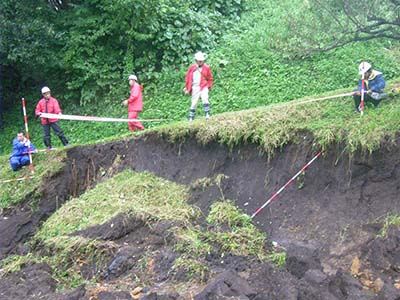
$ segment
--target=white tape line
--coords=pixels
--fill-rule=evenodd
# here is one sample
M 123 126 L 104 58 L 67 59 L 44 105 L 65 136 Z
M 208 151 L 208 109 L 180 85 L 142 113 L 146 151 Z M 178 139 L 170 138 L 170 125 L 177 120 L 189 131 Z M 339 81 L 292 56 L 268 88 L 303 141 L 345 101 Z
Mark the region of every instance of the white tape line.
M 112 122 L 157 122 L 166 121 L 169 119 L 133 119 L 111 118 L 103 117 L 89 116 L 69 115 L 61 114 L 57 114 L 43 113 L 39 116 L 42 118 L 62 119 L 67 120 L 88 121 Z

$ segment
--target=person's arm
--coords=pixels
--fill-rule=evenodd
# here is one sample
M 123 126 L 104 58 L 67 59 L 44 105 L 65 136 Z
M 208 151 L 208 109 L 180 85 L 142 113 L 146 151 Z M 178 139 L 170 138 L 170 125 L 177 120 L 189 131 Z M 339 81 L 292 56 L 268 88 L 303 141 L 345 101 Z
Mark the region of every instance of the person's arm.
M 208 67 L 208 76 L 207 81 L 209 90 L 211 90 L 213 83 L 213 78 L 212 73 L 210 67 Z
M 193 66 L 190 66 L 186 74 L 185 81 L 185 88 L 184 90 L 185 94 L 189 94 L 191 90 L 191 83 L 193 74 L 192 70 Z
M 36 116 L 40 116 L 43 111 L 41 109 L 41 101 L 39 101 L 37 105 L 35 110 L 35 114 Z
M 28 152 L 35 153 L 37 153 L 37 151 L 34 145 L 28 140 L 26 141 L 29 143 L 25 144 L 28 148 Z
M 54 113 L 57 114 L 61 114 L 62 112 L 61 108 L 60 108 L 58 100 L 54 98 Z
M 371 90 L 374 92 L 382 92 L 386 85 L 386 83 L 382 75 L 378 75 L 376 78 L 376 79 L 373 86 L 371 86 Z
M 13 156 L 18 156 L 22 155 L 23 150 L 24 146 L 24 142 L 21 142 L 17 139 L 16 138 L 13 142 L 13 147 L 14 151 L 13 152 Z

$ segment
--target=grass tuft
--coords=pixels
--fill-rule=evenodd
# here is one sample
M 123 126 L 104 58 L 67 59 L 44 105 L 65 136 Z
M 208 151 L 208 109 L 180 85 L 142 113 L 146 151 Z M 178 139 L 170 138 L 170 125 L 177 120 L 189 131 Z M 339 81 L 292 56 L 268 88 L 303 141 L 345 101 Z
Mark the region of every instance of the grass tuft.
M 399 215 L 392 213 L 388 213 L 383 223 L 383 228 L 381 229 L 380 236 L 382 237 L 386 237 L 388 232 L 389 228 L 393 226 L 396 227 L 400 227 L 400 215 Z
M 251 143 L 258 144 L 262 150 L 270 157 L 274 152 L 289 143 L 298 141 L 298 137 L 306 132 L 313 134 L 315 147 L 325 150 L 331 145 L 339 143 L 345 143 L 349 152 L 354 152 L 358 150 L 362 150 L 370 153 L 380 148 L 383 144 L 390 145 L 394 144 L 397 133 L 400 127 L 400 96 L 396 95 L 384 100 L 378 108 L 367 107 L 363 116 L 353 113 L 353 101 L 351 97 L 327 100 L 323 102 L 295 105 L 298 101 L 276 104 L 260 108 L 217 115 L 208 120 L 200 119 L 189 125 L 183 122 L 158 128 L 154 132 L 174 142 L 185 140 L 189 136 L 194 136 L 200 143 L 205 144 L 216 141 L 231 148 L 244 143 Z

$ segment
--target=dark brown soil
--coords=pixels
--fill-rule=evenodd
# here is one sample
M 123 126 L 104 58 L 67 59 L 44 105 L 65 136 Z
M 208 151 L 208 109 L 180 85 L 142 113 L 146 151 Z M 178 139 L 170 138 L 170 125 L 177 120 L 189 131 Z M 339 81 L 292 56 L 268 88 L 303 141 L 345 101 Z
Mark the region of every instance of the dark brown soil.
M 352 157 L 342 153 L 343 149 L 340 145 L 331 148 L 308 169 L 304 177 L 290 186 L 272 203 L 254 219 L 255 224 L 287 251 L 287 262 L 284 268 L 278 269 L 271 264 L 229 255 L 222 260 L 217 257 L 207 257 L 212 270 L 204 287 L 199 286 L 191 292 L 174 291 L 173 284 L 177 274 L 169 270 L 177 256 L 173 250 L 168 232 L 173 224 L 161 223 L 154 226 L 152 221 L 121 215 L 114 219 L 112 229 L 108 223 L 75 234 L 116 242 L 117 247 L 103 273 L 103 279 L 110 288 L 95 294 L 84 287 L 62 294 L 63 299 L 87 299 L 91 294 L 93 299 L 131 299 L 129 292 L 135 288 L 131 285 L 119 290 L 114 287 L 124 279 L 145 275 L 149 283 L 149 290 L 142 293 L 142 299 L 222 299 L 347 299 L 362 299 L 391 300 L 400 299 L 400 245 L 399 230 L 391 229 L 386 237 L 378 237 L 383 216 L 389 212 L 399 213 L 400 196 L 400 136 L 396 145 L 370 154 L 355 153 Z M 242 145 L 231 150 L 217 143 L 200 145 L 193 139 L 172 144 L 156 135 L 148 135 L 133 139 L 100 145 L 70 148 L 65 166 L 58 174 L 46 179 L 40 191 L 41 197 L 36 200 L 28 196 L 24 204 L 6 211 L 0 217 L 0 259 L 14 253 L 24 253 L 29 251 L 24 244 L 46 218 L 72 196 L 78 195 L 126 168 L 152 172 L 158 176 L 183 184 L 189 185 L 202 177 L 214 178 L 219 174 L 225 175 L 220 187 L 212 186 L 204 189 L 194 189 L 191 202 L 206 212 L 212 202 L 221 197 L 234 200 L 238 206 L 250 215 L 315 155 L 310 136 L 299 137 L 300 143 L 287 145 L 269 161 L 254 145 Z M 49 271 L 42 265 L 30 265 L 18 273 L 12 274 L 0 280 L 0 299 L 54 299 L 58 299 Z M 158 255 L 149 274 L 131 274 L 139 270 L 139 259 L 146 250 Z M 29 289 L 41 291 L 51 298 L 31 298 Z M 35 283 L 20 284 L 25 272 Z M 90 270 L 85 270 L 87 278 L 94 275 Z M 31 201 L 36 201 L 36 210 L 31 209 Z

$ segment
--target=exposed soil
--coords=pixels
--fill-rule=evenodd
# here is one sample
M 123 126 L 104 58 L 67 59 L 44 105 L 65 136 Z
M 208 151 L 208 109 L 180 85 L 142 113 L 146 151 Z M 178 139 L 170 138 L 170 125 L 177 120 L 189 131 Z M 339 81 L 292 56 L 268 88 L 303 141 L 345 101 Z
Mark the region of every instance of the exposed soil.
M 139 296 L 143 299 L 288 299 L 362 299 L 391 300 L 400 299 L 400 245 L 399 230 L 391 228 L 386 237 L 378 237 L 383 216 L 388 212 L 398 212 L 400 208 L 400 135 L 396 145 L 371 154 L 357 153 L 351 157 L 344 153 L 341 145 L 330 149 L 309 168 L 301 179 L 290 186 L 272 203 L 254 219 L 255 224 L 287 251 L 287 263 L 281 270 L 268 263 L 260 263 L 256 260 L 230 256 L 208 258 L 212 268 L 205 285 L 193 284 L 193 289 L 182 291 L 173 287 L 173 282 L 180 281 L 179 272 L 172 272 L 171 267 L 177 255 L 171 247 L 170 229 L 174 224 L 164 223 L 154 224 L 149 220 L 120 215 L 107 223 L 75 234 L 112 242 L 116 245 L 103 272 L 103 282 L 98 290 L 82 287 L 72 291 L 57 292 L 48 267 L 41 265 L 30 265 L 0 280 L 0 299 L 133 299 L 133 284 L 135 275 L 150 283 Z M 77 196 L 127 167 L 141 172 L 145 170 L 172 181 L 192 186 L 200 178 L 214 178 L 219 174 L 225 175 L 219 187 L 215 185 L 201 189 L 193 188 L 191 202 L 206 212 L 211 203 L 222 196 L 235 201 L 238 207 L 251 214 L 313 157 L 312 139 L 309 135 L 299 136 L 300 143 L 287 145 L 269 161 L 254 145 L 242 145 L 231 150 L 217 143 L 199 145 L 194 139 L 173 143 L 154 135 L 148 135 L 133 139 L 100 145 L 70 148 L 64 169 L 45 181 L 36 200 L 29 195 L 21 206 L 6 210 L 0 217 L 0 259 L 14 253 L 25 253 L 29 250 L 24 244 L 46 218 L 72 196 Z M 152 268 L 139 273 L 145 251 L 158 254 L 151 263 Z M 95 274 L 88 265 L 82 272 L 88 279 Z M 32 200 L 37 204 L 32 211 Z

